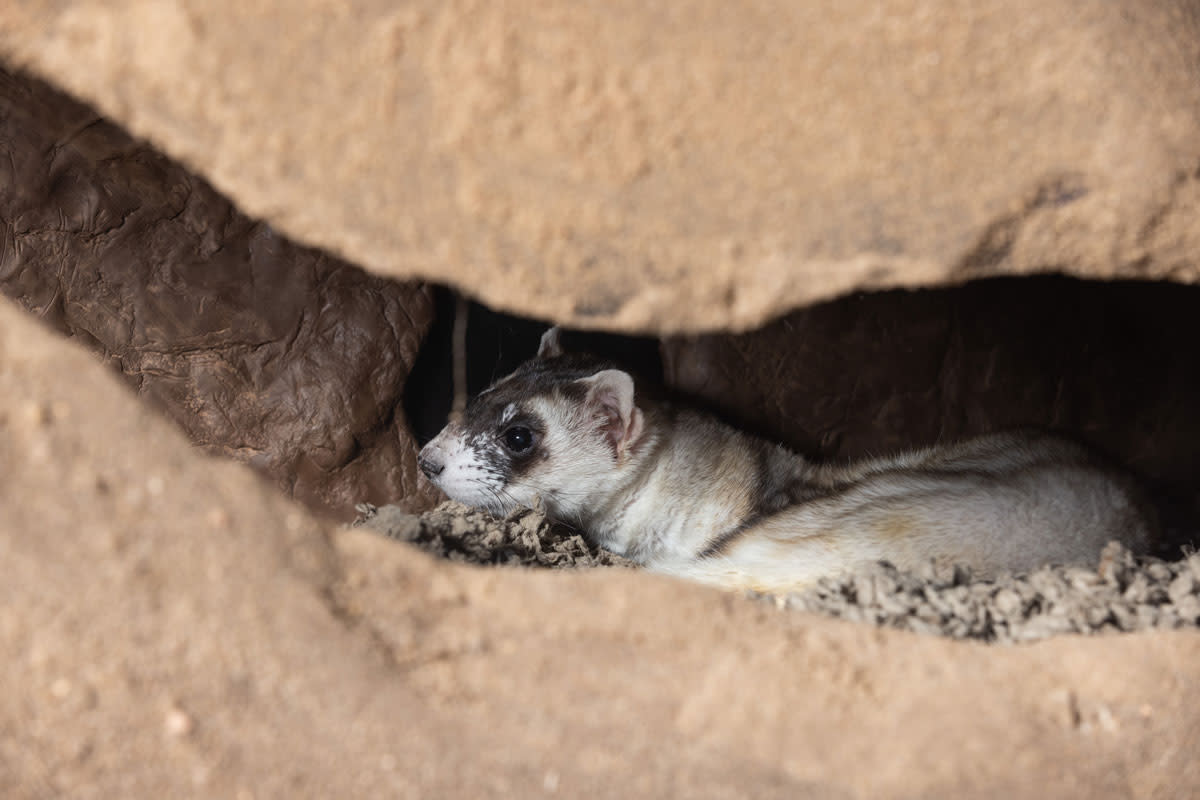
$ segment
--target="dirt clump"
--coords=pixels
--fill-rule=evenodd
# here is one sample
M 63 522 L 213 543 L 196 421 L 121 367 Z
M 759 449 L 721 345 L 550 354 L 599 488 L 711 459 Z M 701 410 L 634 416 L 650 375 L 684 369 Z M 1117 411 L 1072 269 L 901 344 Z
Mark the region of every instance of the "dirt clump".
M 425 551 L 454 561 L 484 565 L 529 566 L 560 568 L 584 568 L 606 566 L 634 566 L 633 562 L 588 542 L 582 535 L 566 526 L 553 523 L 541 513 L 532 509 L 521 509 L 501 519 L 451 500 L 424 514 L 411 514 L 398 506 L 390 505 L 379 507 L 364 503 L 358 506 L 360 515 L 355 524 L 397 540 L 411 543 Z
M 1024 575 L 1005 575 L 993 580 L 976 580 L 964 565 L 933 565 L 916 572 L 900 570 L 884 561 L 850 573 L 824 578 L 810 588 L 780 597 L 750 593 L 754 597 L 775 602 L 782 609 L 819 613 L 843 619 L 926 634 L 999 643 L 1031 642 L 1062 634 L 1093 634 L 1195 628 L 1200 625 L 1200 553 L 1174 561 L 1136 555 L 1114 541 L 1104 550 L 1095 568 L 1049 565 Z M 407 513 L 401 507 L 361 504 L 355 525 L 416 546 L 430 554 L 461 563 L 569 569 L 615 566 L 636 567 L 633 562 L 593 544 L 574 529 L 550 522 L 540 510 L 521 509 L 502 519 L 451 501 L 421 515 Z
M 1195 628 L 1200 622 L 1200 554 L 1172 562 L 1150 557 L 1137 557 L 1114 541 L 1105 549 L 1096 568 L 1047 566 L 1021 576 L 1003 576 L 993 581 L 973 581 L 969 571 L 961 567 L 930 569 L 920 574 L 907 573 L 882 563 L 849 575 L 823 579 L 812 589 L 791 595 L 783 602 L 786 607 L 923 633 L 1003 643 L 1027 642 L 1067 633 L 1085 634 L 1127 632 L 1154 629 Z

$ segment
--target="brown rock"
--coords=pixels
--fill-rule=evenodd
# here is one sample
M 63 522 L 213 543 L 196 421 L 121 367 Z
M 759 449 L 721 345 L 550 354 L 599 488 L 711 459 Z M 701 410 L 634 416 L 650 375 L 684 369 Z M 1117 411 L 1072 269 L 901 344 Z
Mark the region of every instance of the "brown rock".
M 293 496 L 348 518 L 357 501 L 402 502 L 421 508 L 434 496 L 430 486 L 418 483 L 414 445 L 399 410 L 405 382 L 433 313 L 429 290 L 421 284 L 386 281 L 313 249 L 297 246 L 266 225 L 243 216 L 205 182 L 50 87 L 0 72 L 0 138 L 10 171 L 0 188 L 0 222 L 7 233 L 0 247 L 0 290 L 58 329 L 87 343 L 107 362 L 125 374 L 140 395 L 164 409 L 199 445 L 255 464 Z
M 857 288 L 956 282 L 989 275 L 1055 271 L 1094 277 L 1165 277 L 1196 281 L 1200 96 L 1197 22 L 1187 3 L 1118 2 L 1082 7 L 1076 2 L 852 2 L 829 6 L 767 0 L 745 8 L 717 0 L 693 0 L 655 13 L 636 3 L 511 2 L 309 3 L 266 2 L 249 12 L 221 2 L 196 5 L 22 0 L 0 17 L 0 56 L 70 89 L 202 173 L 249 211 L 304 242 L 323 246 L 383 275 L 435 279 L 465 287 L 494 307 L 586 326 L 662 332 L 749 327 L 802 304 Z

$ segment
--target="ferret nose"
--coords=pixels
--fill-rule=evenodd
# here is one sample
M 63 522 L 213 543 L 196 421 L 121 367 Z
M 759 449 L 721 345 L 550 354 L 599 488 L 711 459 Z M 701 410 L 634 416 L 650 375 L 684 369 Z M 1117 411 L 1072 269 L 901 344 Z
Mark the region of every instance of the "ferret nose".
M 418 466 L 428 479 L 432 479 L 441 474 L 444 470 L 445 466 L 443 462 L 430 454 L 423 452 L 418 456 Z

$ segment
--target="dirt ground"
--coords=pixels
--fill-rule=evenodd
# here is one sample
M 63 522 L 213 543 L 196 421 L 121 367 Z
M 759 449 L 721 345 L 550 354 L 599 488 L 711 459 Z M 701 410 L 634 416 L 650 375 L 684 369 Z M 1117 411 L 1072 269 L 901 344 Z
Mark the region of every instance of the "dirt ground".
M 6 797 L 77 796 L 597 796 L 794 797 L 1033 796 L 1185 796 L 1200 787 L 1193 751 L 1200 742 L 1200 720 L 1184 701 L 1200 677 L 1200 633 L 1181 631 L 1084 638 L 1068 635 L 1021 647 L 963 643 L 801 614 L 622 568 L 575 571 L 469 567 L 435 559 L 373 533 L 345 530 L 315 519 L 242 466 L 203 456 L 81 349 L 45 331 L 5 302 L 0 311 L 0 547 L 8 578 L 0 584 L 0 684 L 0 783 Z

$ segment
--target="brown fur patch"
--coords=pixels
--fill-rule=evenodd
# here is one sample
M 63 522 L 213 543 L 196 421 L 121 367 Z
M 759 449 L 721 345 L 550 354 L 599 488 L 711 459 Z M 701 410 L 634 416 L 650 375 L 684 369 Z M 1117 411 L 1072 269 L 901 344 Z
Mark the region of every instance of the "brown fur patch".
M 880 537 L 889 540 L 905 540 L 911 538 L 915 530 L 914 520 L 908 515 L 901 513 L 892 513 L 881 520 L 877 529 Z

